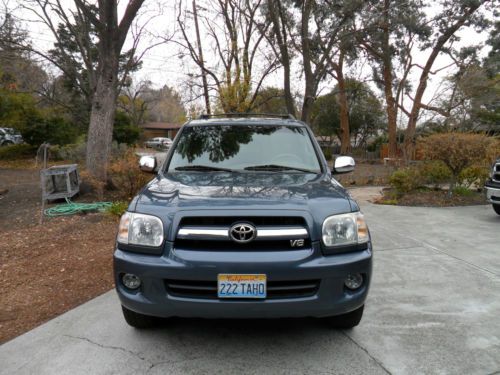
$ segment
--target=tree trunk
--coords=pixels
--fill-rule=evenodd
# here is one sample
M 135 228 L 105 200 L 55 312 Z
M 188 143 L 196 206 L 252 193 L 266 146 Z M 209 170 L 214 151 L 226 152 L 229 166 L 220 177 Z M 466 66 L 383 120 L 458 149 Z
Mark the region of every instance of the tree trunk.
M 271 19 L 273 30 L 280 52 L 280 61 L 283 67 L 284 91 L 284 96 L 288 114 L 296 116 L 296 111 L 291 90 L 290 75 L 291 77 L 290 58 L 288 49 L 287 34 L 284 16 L 281 2 L 278 0 L 268 2 L 269 14 Z
M 347 97 L 346 93 L 345 80 L 343 73 L 344 54 L 341 50 L 339 57 L 339 60 L 336 71 L 337 76 L 338 88 L 338 99 L 340 110 L 340 122 L 341 154 L 346 155 L 350 153 L 351 149 L 350 130 L 349 126 L 348 105 Z
M 103 72 L 99 76 L 92 104 L 89 129 L 88 134 L 86 160 L 86 167 L 92 176 L 103 182 L 107 181 L 107 165 L 111 150 L 113 126 L 116 108 L 117 88 L 117 70 L 112 67 L 118 64 L 117 59 L 111 57 L 106 60 L 109 64 L 103 63 Z
M 206 114 L 211 114 L 210 102 L 208 86 L 207 78 L 207 74 L 205 70 L 203 55 L 203 50 L 201 45 L 201 41 L 199 27 L 197 12 L 197 8 L 195 0 L 193 0 L 192 4 L 196 35 L 198 47 L 198 53 L 200 61 L 202 78 L 203 89 L 206 109 Z
M 392 63 L 390 40 L 389 19 L 389 15 L 391 4 L 390 0 L 384 0 L 384 21 L 382 26 L 383 34 L 383 48 L 382 55 L 384 90 L 386 102 L 386 109 L 388 121 L 389 158 L 397 158 L 397 126 L 396 103 L 393 94 L 393 90 L 392 86 L 393 82 Z
M 397 127 L 396 104 L 392 90 L 392 73 L 390 63 L 389 66 L 384 63 L 383 71 L 384 83 L 384 89 L 386 104 L 386 108 L 388 123 L 389 158 L 397 158 Z
M 309 33 L 309 26 L 310 16 L 312 11 L 313 1 L 309 0 L 305 0 L 302 8 L 301 31 L 301 39 L 303 63 L 305 83 L 304 99 L 302 109 L 301 120 L 309 124 L 311 114 L 312 106 L 314 103 L 316 91 L 315 89 L 314 74 L 312 70 L 310 38 Z

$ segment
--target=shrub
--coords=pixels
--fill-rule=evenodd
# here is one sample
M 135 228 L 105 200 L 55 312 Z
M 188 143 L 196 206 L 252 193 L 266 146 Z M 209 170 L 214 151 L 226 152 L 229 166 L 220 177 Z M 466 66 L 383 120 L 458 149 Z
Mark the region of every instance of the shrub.
M 151 178 L 151 175 L 143 172 L 139 169 L 138 158 L 133 149 L 129 149 L 122 158 L 116 159 L 109 165 L 108 172 L 111 181 L 114 187 L 120 192 L 120 196 L 125 199 L 133 197 Z
M 30 158 L 35 156 L 36 152 L 36 147 L 26 144 L 15 144 L 13 145 L 4 146 L 0 147 L 0 160 L 10 160 L 25 159 Z
M 71 161 L 77 163 L 85 161 L 86 147 L 86 143 L 77 143 L 75 144 L 69 144 L 62 146 L 54 145 L 56 146 L 51 146 L 49 150 L 50 156 L 52 158 L 55 160 L 66 160 Z
M 398 194 L 402 194 L 410 192 L 416 190 L 422 183 L 420 174 L 416 168 L 410 167 L 395 171 L 391 176 L 389 181 L 391 186 L 395 189 Z
M 61 117 L 57 117 L 45 118 L 38 114 L 31 114 L 26 120 L 25 125 L 20 130 L 24 140 L 31 145 L 38 146 L 45 142 L 47 142 L 53 145 L 65 145 L 73 142 L 76 140 L 78 133 L 78 129 L 72 124 Z
M 432 185 L 436 187 L 440 184 L 448 182 L 452 176 L 449 168 L 441 161 L 433 161 L 429 162 L 425 162 L 418 166 L 418 171 L 423 183 Z
M 106 209 L 106 212 L 114 216 L 118 216 L 119 217 L 125 213 L 128 207 L 128 202 L 124 201 L 116 201 L 118 202 L 113 202 L 111 206 Z
M 423 157 L 428 160 L 441 160 L 451 171 L 450 187 L 449 191 L 452 192 L 458 179 L 460 172 L 471 165 L 487 161 L 489 156 L 489 150 L 494 140 L 484 135 L 478 134 L 456 133 L 444 133 L 440 134 L 434 134 L 422 140 L 420 144 Z
M 469 189 L 475 184 L 482 187 L 488 178 L 489 176 L 489 168 L 480 166 L 473 166 L 465 168 L 461 171 L 458 177 L 458 181 L 459 185 Z
M 121 112 L 117 112 L 115 118 L 113 129 L 113 139 L 119 144 L 124 144 L 131 145 L 136 144 L 139 139 L 140 135 L 140 129 L 136 126 L 132 124 L 130 119 L 125 113 Z

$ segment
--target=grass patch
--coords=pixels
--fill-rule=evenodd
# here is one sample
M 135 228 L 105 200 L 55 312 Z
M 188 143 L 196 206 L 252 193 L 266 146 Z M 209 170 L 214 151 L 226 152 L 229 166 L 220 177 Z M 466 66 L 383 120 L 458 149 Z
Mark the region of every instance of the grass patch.
M 468 188 L 464 186 L 458 186 L 453 189 L 453 194 L 465 197 L 469 197 L 474 195 L 475 193 L 475 192 Z
M 111 215 L 119 217 L 125 213 L 127 209 L 129 204 L 125 201 L 116 201 L 118 202 L 113 202 L 113 203 L 110 207 L 106 209 L 106 212 Z

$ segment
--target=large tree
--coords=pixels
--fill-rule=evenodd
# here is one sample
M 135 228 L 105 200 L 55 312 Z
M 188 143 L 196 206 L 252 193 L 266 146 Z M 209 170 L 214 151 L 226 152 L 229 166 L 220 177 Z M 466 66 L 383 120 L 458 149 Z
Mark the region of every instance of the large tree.
M 434 34 L 428 40 L 424 42 L 422 47 L 427 49 L 429 53 L 422 64 L 415 64 L 421 71 L 418 79 L 418 83 L 414 95 L 410 97 L 412 101 L 411 109 L 405 113 L 409 116 L 405 136 L 405 153 L 407 158 L 411 158 L 414 156 L 415 144 L 415 132 L 420 113 L 422 109 L 433 110 L 433 107 L 423 103 L 423 99 L 434 64 L 438 56 L 449 51 L 453 42 L 458 40 L 456 33 L 462 28 L 466 26 L 474 27 L 477 31 L 484 29 L 488 26 L 488 22 L 484 15 L 479 12 L 480 8 L 491 2 L 488 0 L 466 0 L 456 1 L 444 0 L 439 3 L 441 8 L 439 13 L 428 21 Z
M 111 146 L 113 125 L 120 85 L 120 59 L 126 38 L 144 0 L 128 0 L 121 21 L 118 16 L 118 0 L 99 0 L 95 3 L 91 3 L 86 0 L 75 0 L 70 8 L 59 0 L 25 0 L 24 7 L 32 12 L 44 23 L 57 39 L 56 47 L 60 53 L 60 58 L 67 62 L 74 61 L 75 56 L 69 56 L 73 49 L 76 57 L 85 70 L 84 76 L 79 82 L 88 81 L 89 93 L 91 98 L 90 107 L 90 116 L 87 140 L 86 167 L 91 174 L 98 179 L 103 181 L 107 181 L 107 167 Z M 39 50 L 33 50 L 52 62 L 64 72 L 67 68 L 67 64 L 61 64 L 54 57 Z M 62 34 L 58 24 L 63 24 L 66 30 L 71 36 L 65 39 L 71 44 L 63 43 L 60 46 Z M 135 53 L 130 53 L 128 63 L 132 65 L 136 63 Z M 137 49 L 138 38 L 134 38 L 132 49 Z M 72 69 L 68 75 L 84 72 Z M 96 37 L 96 51 L 91 47 Z M 82 82 L 80 89 L 86 87 Z
M 407 77 L 411 68 L 411 49 L 419 38 L 425 39 L 430 36 L 430 30 L 426 23 L 424 10 L 425 6 L 424 2 L 419 0 L 388 0 L 378 1 L 374 0 L 366 2 L 358 22 L 356 36 L 357 41 L 366 54 L 373 67 L 373 75 L 374 81 L 384 94 L 388 125 L 389 157 L 396 157 L 398 153 L 397 136 L 398 103 L 401 98 L 402 90 L 407 84 Z
M 378 131 L 382 129 L 385 121 L 384 113 L 380 101 L 367 84 L 356 80 L 347 78 L 344 83 L 344 93 L 346 97 L 348 110 L 347 115 L 350 128 L 350 135 L 349 142 L 353 142 L 355 146 L 361 146 L 365 145 L 370 137 L 378 134 Z M 311 123 L 316 133 L 323 136 L 330 136 L 335 135 L 342 142 L 343 134 L 341 122 L 342 111 L 342 106 L 339 100 L 340 87 L 338 83 L 331 92 L 318 97 L 314 104 L 311 115 Z
M 27 32 L 11 13 L 8 9 L 0 9 L 0 84 L 7 86 L 16 91 L 26 93 L 32 93 L 41 91 L 47 79 L 47 75 L 36 60 L 31 52 L 23 48 L 19 48 L 20 45 L 32 45 Z
M 182 56 L 187 55 L 202 73 L 195 76 L 203 81 L 200 86 L 204 92 L 199 96 L 204 96 L 207 113 L 211 110 L 210 105 L 209 91 L 215 94 L 219 111 L 227 113 L 251 111 L 263 82 L 277 67 L 277 59 L 271 54 L 265 53 L 266 45 L 265 36 L 268 26 L 256 21 L 259 16 L 258 10 L 263 0 L 217 0 L 210 4 L 200 1 L 184 7 L 181 4 L 177 20 L 181 36 L 178 42 L 185 52 Z M 199 37 L 200 32 L 205 34 L 204 44 L 211 48 L 204 48 Z

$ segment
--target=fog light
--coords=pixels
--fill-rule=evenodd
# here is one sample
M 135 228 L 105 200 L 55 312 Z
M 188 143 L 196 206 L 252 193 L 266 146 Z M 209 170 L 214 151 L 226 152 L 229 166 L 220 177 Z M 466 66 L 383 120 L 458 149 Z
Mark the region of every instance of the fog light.
M 363 283 L 363 277 L 361 274 L 357 273 L 358 274 L 349 274 L 345 280 L 345 282 L 344 282 L 346 287 L 351 290 L 355 290 L 361 287 Z
M 136 289 L 140 287 L 141 283 L 141 281 L 139 277 L 133 274 L 132 274 L 127 273 L 122 276 L 122 281 L 125 286 L 130 289 Z

